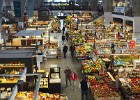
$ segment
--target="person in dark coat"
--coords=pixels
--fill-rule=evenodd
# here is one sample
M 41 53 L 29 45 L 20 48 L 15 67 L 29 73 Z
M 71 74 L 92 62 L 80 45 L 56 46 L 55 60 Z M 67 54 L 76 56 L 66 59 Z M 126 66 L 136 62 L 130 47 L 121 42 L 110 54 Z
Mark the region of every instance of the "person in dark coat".
M 115 45 L 113 41 L 111 44 L 111 49 L 112 53 L 115 53 Z
M 73 58 L 74 57 L 75 47 L 73 44 L 70 46 L 71 57 Z
M 65 30 L 65 26 L 64 25 L 62 30 L 64 35 Z
M 65 38 L 65 35 L 63 33 L 62 37 L 62 41 L 64 45 Z
M 64 72 L 65 73 L 66 83 L 66 87 L 68 87 L 68 80 L 70 82 L 70 86 L 71 84 L 70 74 L 73 72 L 68 68 L 70 67 L 67 67 Z
M 85 76 L 81 82 L 80 82 L 79 86 L 81 89 L 81 100 L 84 100 L 84 94 L 86 98 L 86 100 L 88 100 L 88 91 L 89 85 L 87 81 L 87 78 Z
M 65 44 L 63 48 L 64 59 L 65 57 L 66 59 L 66 55 L 68 48 L 66 44 Z
M 69 35 L 67 31 L 65 35 L 66 35 L 66 39 L 68 42 Z

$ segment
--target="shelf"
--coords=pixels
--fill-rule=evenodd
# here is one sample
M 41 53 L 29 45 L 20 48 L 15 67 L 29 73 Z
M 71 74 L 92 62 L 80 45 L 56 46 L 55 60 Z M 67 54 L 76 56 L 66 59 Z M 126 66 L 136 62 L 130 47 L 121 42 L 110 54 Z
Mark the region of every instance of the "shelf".
M 2 68 L 24 68 L 26 66 L 5 66 Z

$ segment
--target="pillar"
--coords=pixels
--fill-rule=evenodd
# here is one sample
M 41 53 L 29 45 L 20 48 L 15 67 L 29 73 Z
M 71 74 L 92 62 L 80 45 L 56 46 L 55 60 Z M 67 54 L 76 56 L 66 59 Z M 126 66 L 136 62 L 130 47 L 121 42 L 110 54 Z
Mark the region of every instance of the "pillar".
M 139 3 L 140 5 L 140 0 L 132 0 L 132 6 L 134 15 L 133 28 L 133 33 L 134 33 L 132 37 L 132 39 L 135 39 L 138 33 L 139 35 L 140 33 L 140 7 Z
M 27 3 L 27 13 L 29 17 L 33 17 L 34 7 L 34 2 L 35 4 L 34 0 L 28 0 Z
M 89 4 L 90 4 L 91 11 L 97 11 L 97 6 L 98 0 L 89 0 Z
M 106 25 L 111 24 L 109 23 L 113 21 L 112 13 L 113 5 L 113 0 L 104 0 L 103 3 L 104 12 L 104 16 L 105 20 L 104 18 L 105 22 L 104 20 L 105 24 Z
M 2 22 L 3 10 L 4 0 L 0 0 L 0 44 L 3 44 L 4 40 L 3 42 L 1 30 L 2 26 Z

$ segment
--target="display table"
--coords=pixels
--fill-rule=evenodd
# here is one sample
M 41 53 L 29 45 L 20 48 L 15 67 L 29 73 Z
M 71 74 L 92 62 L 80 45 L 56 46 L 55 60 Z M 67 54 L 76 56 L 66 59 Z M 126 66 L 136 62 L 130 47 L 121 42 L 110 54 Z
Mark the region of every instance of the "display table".
M 57 56 L 57 49 L 48 49 L 46 52 L 46 58 L 56 58 Z
M 49 93 L 61 93 L 61 79 L 50 79 L 49 86 Z
M 61 80 L 60 71 L 60 67 L 55 66 L 57 65 L 52 65 L 50 68 L 50 74 L 49 87 L 49 93 L 61 93 Z

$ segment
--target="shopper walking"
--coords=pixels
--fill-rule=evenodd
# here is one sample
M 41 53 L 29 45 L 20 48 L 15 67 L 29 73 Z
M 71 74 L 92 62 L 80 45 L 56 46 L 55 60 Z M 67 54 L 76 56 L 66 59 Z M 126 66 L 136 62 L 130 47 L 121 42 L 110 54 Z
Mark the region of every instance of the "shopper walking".
M 70 73 L 70 78 L 72 82 L 73 90 L 77 90 L 75 88 L 76 80 L 78 79 L 78 75 L 74 72 L 76 71 L 72 71 L 71 75 Z
M 70 75 L 72 72 L 69 68 L 70 67 L 67 67 L 64 72 L 65 74 L 66 86 L 67 88 L 68 86 L 68 80 L 71 86 L 71 82 Z
M 75 51 L 75 46 L 72 44 L 70 47 L 71 56 L 73 59 Z
M 89 100 L 88 99 L 88 91 L 89 85 L 87 81 L 87 78 L 85 76 L 80 83 L 79 86 L 81 89 L 81 100 L 84 100 L 84 97 L 84 95 L 86 99 L 85 100 Z
M 65 26 L 64 25 L 62 30 L 64 35 L 65 30 Z
M 65 44 L 63 48 L 64 59 L 65 57 L 66 59 L 66 55 L 68 48 L 66 44 Z
M 65 38 L 65 35 L 63 33 L 62 37 L 62 41 L 64 45 Z
M 65 35 L 66 37 L 67 42 L 68 41 L 69 35 L 67 31 Z

